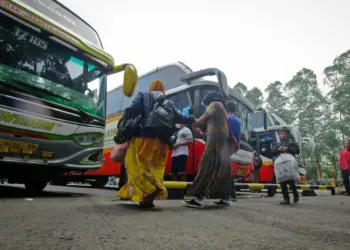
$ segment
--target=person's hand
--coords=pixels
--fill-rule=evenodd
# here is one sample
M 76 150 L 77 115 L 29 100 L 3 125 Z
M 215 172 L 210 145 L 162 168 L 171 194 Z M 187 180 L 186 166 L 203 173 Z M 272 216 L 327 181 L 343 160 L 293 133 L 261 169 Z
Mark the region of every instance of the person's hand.
M 194 122 L 192 125 L 192 130 L 196 130 L 196 124 Z
M 287 152 L 288 151 L 288 147 L 281 147 L 280 146 L 279 151 L 283 152 Z
M 180 145 L 179 144 L 175 144 L 171 147 L 174 149 L 177 149 Z

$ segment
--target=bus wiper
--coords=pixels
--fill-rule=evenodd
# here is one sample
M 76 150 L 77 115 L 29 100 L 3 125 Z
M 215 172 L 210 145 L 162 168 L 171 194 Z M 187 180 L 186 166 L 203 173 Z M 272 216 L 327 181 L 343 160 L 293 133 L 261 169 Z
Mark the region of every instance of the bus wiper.
M 13 82 L 23 85 L 29 86 L 29 87 L 40 91 L 41 92 L 48 94 L 52 96 L 54 96 L 65 100 L 71 102 L 71 100 L 70 99 L 63 96 L 57 94 L 46 89 L 40 88 L 32 85 L 28 85 L 27 83 L 20 81 L 16 80 L 12 80 Z
M 76 108 L 75 109 L 79 111 L 79 114 L 81 118 L 84 123 L 91 123 L 93 120 L 92 116 L 88 113 L 79 108 L 74 107 Z
M 81 109 L 76 107 L 72 107 L 78 111 L 81 118 L 84 123 L 90 123 L 94 120 L 93 119 L 90 114 L 89 114 Z M 37 87 L 30 85 L 30 87 L 38 90 L 41 92 L 47 93 L 48 94 L 65 100 L 71 102 L 71 100 L 70 99 L 57 94 L 48 90 Z M 20 84 L 25 85 L 29 85 L 24 82 L 16 80 L 11 80 L 13 81 Z M 23 89 L 17 87 L 7 83 L 7 85 L 11 86 L 19 90 L 23 91 Z

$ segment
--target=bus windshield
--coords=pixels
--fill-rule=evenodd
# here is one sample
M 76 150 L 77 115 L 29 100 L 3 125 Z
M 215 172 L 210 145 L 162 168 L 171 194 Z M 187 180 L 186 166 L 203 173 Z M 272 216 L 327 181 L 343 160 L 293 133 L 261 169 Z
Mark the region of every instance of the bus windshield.
M 52 36 L 46 36 L 11 20 L 2 14 L 0 14 L 0 81 L 5 82 L 30 94 L 40 96 L 42 99 L 51 101 L 71 107 L 80 109 L 83 111 L 101 118 L 105 118 L 106 73 L 105 69 L 96 63 L 93 63 L 85 56 L 73 47 L 69 48 L 57 42 L 56 38 Z

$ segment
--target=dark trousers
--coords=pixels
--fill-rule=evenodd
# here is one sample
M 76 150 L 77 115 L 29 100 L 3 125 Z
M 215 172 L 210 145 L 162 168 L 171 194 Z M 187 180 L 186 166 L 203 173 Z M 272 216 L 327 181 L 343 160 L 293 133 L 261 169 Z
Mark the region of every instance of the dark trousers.
M 350 184 L 349 179 L 350 175 L 350 171 L 348 170 L 341 169 L 341 173 L 342 177 L 345 190 L 347 194 L 350 194 Z
M 299 196 L 296 186 L 296 184 L 294 180 L 290 180 L 282 182 L 280 184 L 284 200 L 286 201 L 290 201 L 288 186 L 289 185 L 293 193 L 294 197 L 294 199 L 298 198 Z

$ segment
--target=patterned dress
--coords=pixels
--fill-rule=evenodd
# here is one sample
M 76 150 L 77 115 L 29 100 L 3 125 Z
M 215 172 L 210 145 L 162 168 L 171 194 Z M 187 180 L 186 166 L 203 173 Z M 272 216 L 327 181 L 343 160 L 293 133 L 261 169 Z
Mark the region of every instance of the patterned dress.
M 212 102 L 207 108 L 203 115 L 207 124 L 206 134 L 207 140 L 206 147 L 199 165 L 199 171 L 192 185 L 188 190 L 188 195 L 200 197 L 215 198 L 219 197 L 222 198 L 227 198 L 232 188 L 232 172 L 229 148 L 229 129 L 227 123 L 227 117 L 225 109 L 221 102 Z

